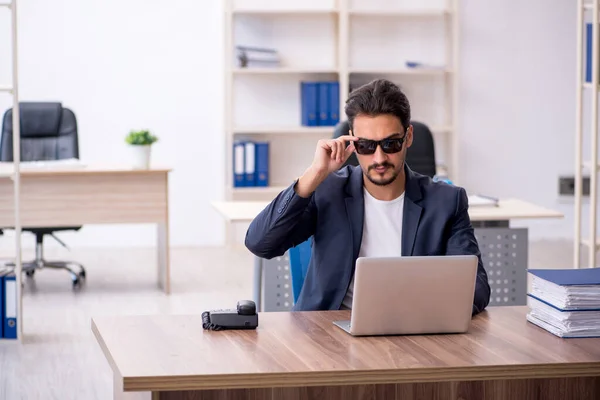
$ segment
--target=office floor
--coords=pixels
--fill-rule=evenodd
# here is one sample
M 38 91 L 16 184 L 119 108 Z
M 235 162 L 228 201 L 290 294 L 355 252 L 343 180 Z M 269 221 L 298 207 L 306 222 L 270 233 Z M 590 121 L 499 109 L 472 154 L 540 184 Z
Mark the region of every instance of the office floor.
M 71 291 L 69 275 L 62 271 L 41 271 L 35 275 L 35 286 L 26 285 L 23 304 L 25 340 L 21 345 L 0 342 L 0 399 L 103 399 L 112 399 L 113 387 L 111 371 L 91 332 L 90 321 L 93 316 L 108 314 L 197 314 L 212 308 L 234 307 L 238 299 L 251 298 L 252 280 L 252 257 L 243 249 L 216 248 L 198 249 L 176 249 L 172 249 L 172 295 L 167 297 L 155 287 L 154 249 L 65 251 L 57 250 L 46 254 L 47 258 L 55 257 L 76 259 L 85 264 L 88 278 L 85 287 L 79 292 Z M 565 241 L 531 242 L 530 251 L 530 267 L 535 268 L 562 268 L 572 265 L 572 243 Z

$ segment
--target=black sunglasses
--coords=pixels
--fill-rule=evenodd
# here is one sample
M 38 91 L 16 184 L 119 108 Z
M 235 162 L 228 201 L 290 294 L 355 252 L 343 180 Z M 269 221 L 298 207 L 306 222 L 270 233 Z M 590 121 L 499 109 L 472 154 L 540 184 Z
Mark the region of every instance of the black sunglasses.
M 369 155 L 374 154 L 379 145 L 385 153 L 390 154 L 396 153 L 402 150 L 403 144 L 405 137 L 401 138 L 388 138 L 378 141 L 366 139 L 358 139 L 355 143 L 355 148 L 357 153 L 363 155 Z

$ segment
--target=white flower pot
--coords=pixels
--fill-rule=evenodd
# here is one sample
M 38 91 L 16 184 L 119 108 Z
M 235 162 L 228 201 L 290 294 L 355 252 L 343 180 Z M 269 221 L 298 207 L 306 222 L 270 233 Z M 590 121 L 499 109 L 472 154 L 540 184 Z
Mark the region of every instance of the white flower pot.
M 131 164 L 134 169 L 147 169 L 150 167 L 151 145 L 129 145 L 131 156 Z

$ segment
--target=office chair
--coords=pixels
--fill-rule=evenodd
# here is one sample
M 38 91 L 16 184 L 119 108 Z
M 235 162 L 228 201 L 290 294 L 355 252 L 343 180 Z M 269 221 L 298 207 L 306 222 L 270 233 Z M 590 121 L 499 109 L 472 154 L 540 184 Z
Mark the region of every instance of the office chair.
M 19 106 L 20 112 L 20 139 L 21 161 L 42 161 L 79 158 L 77 123 L 74 113 L 57 102 L 20 102 Z M 78 231 L 82 226 L 67 226 L 63 227 L 23 227 L 22 230 L 34 234 L 36 239 L 35 260 L 22 263 L 23 270 L 28 277 L 32 277 L 37 269 L 49 268 L 66 270 L 70 273 L 74 289 L 79 287 L 86 274 L 84 267 L 80 264 L 66 261 L 46 261 L 43 252 L 43 241 L 45 235 L 50 235 L 67 249 L 69 247 L 53 234 L 58 231 Z M 0 161 L 7 162 L 13 162 L 13 139 L 12 108 L 4 113 L 0 143 Z
M 311 258 L 312 244 L 312 237 L 304 242 L 299 244 L 296 246 L 289 249 L 290 272 L 291 272 L 293 296 L 294 303 L 296 302 L 300 294 L 308 269 L 309 263 Z
M 412 145 L 408 151 L 406 157 L 406 163 L 413 171 L 433 178 L 436 174 L 436 164 L 434 140 L 432 133 L 426 125 L 420 122 L 413 121 L 413 141 Z M 344 135 L 348 135 L 350 130 L 348 121 L 344 120 L 337 124 L 334 130 L 333 139 Z M 354 152 L 348 159 L 342 167 L 348 165 L 355 166 L 359 165 L 358 160 Z

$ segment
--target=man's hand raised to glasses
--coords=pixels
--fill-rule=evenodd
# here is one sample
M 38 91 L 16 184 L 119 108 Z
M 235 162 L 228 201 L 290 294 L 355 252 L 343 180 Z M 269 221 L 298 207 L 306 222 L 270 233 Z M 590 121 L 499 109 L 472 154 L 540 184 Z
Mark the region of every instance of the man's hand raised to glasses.
M 297 194 L 302 197 L 309 197 L 330 173 L 339 169 L 346 161 L 355 149 L 354 142 L 359 139 L 355 136 L 345 135 L 335 139 L 319 140 L 317 146 L 312 164 L 299 179 L 295 188 Z

